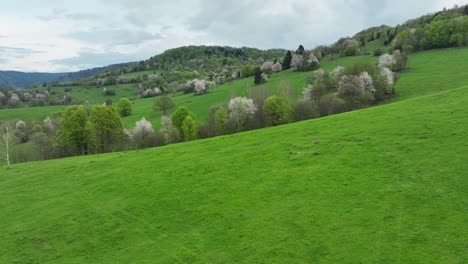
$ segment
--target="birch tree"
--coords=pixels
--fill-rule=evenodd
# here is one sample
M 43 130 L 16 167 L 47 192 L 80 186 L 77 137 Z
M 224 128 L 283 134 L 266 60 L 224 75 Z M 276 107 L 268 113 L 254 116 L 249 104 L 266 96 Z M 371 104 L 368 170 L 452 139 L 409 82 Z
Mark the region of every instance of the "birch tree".
M 5 160 L 8 167 L 12 164 L 11 163 L 10 157 L 12 148 L 17 144 L 18 140 L 15 135 L 15 131 L 13 127 L 8 124 L 4 124 L 0 126 L 0 154 L 4 160 Z

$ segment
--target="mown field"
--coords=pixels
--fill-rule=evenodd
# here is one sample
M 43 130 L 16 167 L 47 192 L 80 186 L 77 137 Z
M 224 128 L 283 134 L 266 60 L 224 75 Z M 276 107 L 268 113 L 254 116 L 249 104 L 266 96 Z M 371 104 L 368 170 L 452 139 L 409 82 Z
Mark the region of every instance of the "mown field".
M 467 263 L 468 211 L 468 112 L 468 87 L 466 73 L 468 69 L 468 49 L 427 52 L 414 55 L 410 64 L 411 70 L 403 74 L 397 87 L 400 97 L 392 103 L 371 108 L 288 125 L 145 150 L 14 165 L 11 169 L 0 168 L 0 263 L 322 263 Z

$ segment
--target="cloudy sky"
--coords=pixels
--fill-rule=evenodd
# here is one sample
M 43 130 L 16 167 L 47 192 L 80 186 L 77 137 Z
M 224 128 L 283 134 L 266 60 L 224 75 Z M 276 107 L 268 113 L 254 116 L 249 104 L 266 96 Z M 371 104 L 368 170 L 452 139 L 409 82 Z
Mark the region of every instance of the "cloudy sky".
M 146 59 L 165 50 L 185 45 L 220 45 L 294 49 L 301 43 L 308 49 L 320 44 L 329 44 L 344 36 L 350 36 L 365 28 L 382 24 L 395 25 L 424 14 L 440 10 L 445 7 L 467 4 L 468 0 L 271 0 L 267 1 L 245 0 L 228 1 L 212 0 L 188 0 L 184 1 L 138 0 L 1 0 L 0 5 L 0 70 L 55 72 L 71 71 L 116 63 Z

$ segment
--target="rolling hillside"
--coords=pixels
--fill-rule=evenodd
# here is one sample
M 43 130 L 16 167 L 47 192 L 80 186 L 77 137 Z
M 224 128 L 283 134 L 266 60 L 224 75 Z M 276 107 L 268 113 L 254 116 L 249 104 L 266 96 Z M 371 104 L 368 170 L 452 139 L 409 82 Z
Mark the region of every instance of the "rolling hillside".
M 0 71 L 0 88 L 21 88 L 29 86 L 34 84 L 38 85 L 42 85 L 44 83 L 48 83 L 59 78 L 64 76 L 66 73 L 29 73 L 14 71 Z
M 14 165 L 11 169 L 0 168 L 0 206 L 2 213 L 0 224 L 0 263 L 130 263 L 227 263 L 466 263 L 468 188 L 467 106 L 468 102 L 468 48 L 418 53 L 411 57 L 410 70 L 402 75 L 396 87 L 400 97 L 385 105 L 293 124 L 152 149 Z M 246 89 L 240 80 L 236 87 L 220 86 L 204 97 L 211 102 L 224 99 L 231 89 Z M 285 71 L 293 87 L 298 87 L 304 77 Z M 136 102 L 137 115 L 145 113 L 144 99 Z M 279 74 L 268 85 L 279 83 L 283 77 Z M 194 101 L 190 108 L 200 115 Z
M 253 78 L 246 78 L 217 86 L 210 90 L 206 95 L 200 96 L 179 93 L 172 98 L 178 106 L 187 106 L 193 111 L 199 121 L 204 121 L 207 117 L 209 108 L 213 105 L 229 101 L 231 95 L 245 95 L 248 88 L 253 86 Z M 103 96 L 102 92 L 102 88 L 87 86 L 72 87 L 73 91 L 74 100 L 83 102 L 87 101 L 91 104 L 102 104 L 108 98 L 116 102 L 122 97 L 126 97 L 130 98 L 136 95 L 136 88 L 129 84 L 108 86 L 107 88 L 116 91 L 116 96 Z M 67 106 L 47 106 L 43 107 L 6 109 L 0 109 L 0 120 L 23 120 L 25 121 L 44 120 L 47 116 L 64 110 Z M 275 91 L 281 88 L 290 88 L 300 93 L 306 85 L 305 78 L 311 74 L 310 72 L 301 72 L 285 71 L 272 75 L 270 79 L 264 86 Z M 134 111 L 133 115 L 123 118 L 124 124 L 130 127 L 134 126 L 136 121 L 144 117 L 153 123 L 154 127 L 159 127 L 161 115 L 154 112 L 153 105 L 155 98 L 133 100 Z M 358 56 L 356 57 L 347 57 L 334 60 L 324 60 L 321 67 L 325 70 L 331 70 L 337 66 L 347 66 L 362 62 L 376 62 L 378 58 L 370 56 Z M 57 91 L 63 91 L 64 87 L 53 87 Z

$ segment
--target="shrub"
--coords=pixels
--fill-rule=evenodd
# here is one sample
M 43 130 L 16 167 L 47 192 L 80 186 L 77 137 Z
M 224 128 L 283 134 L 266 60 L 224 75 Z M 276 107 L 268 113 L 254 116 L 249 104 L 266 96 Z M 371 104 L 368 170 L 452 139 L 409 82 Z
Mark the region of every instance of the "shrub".
M 377 57 L 382 55 L 383 54 L 383 50 L 381 48 L 377 48 L 379 49 L 375 49 L 373 52 L 373 55 Z
M 183 134 L 182 126 L 184 121 L 187 116 L 191 116 L 194 117 L 187 107 L 180 107 L 174 112 L 171 118 L 172 123 L 177 129 L 180 135 L 183 137 L 184 133 Z
M 155 112 L 161 112 L 162 115 L 166 115 L 175 107 L 175 103 L 174 102 L 170 97 L 166 96 L 161 96 L 161 97 L 157 99 L 154 103 L 154 108 Z
M 292 109 L 290 101 L 284 98 L 277 96 L 272 96 L 267 98 L 263 107 L 263 113 L 265 117 L 266 124 L 269 126 L 275 126 L 288 123 L 292 120 Z
M 359 47 L 357 45 L 353 45 L 351 46 L 347 46 L 344 50 L 343 52 L 345 56 L 355 56 L 359 54 Z
M 324 116 L 331 115 L 343 112 L 346 110 L 345 104 L 346 105 L 345 101 L 340 98 L 339 98 L 334 95 L 330 94 L 322 97 L 319 102 L 319 108 L 318 106 L 320 116 Z
M 117 106 L 118 112 L 121 117 L 124 117 L 129 116 L 133 113 L 133 109 L 132 104 L 129 99 L 125 98 L 121 98 L 118 103 Z
M 187 115 L 184 120 L 182 124 L 183 137 L 185 141 L 189 141 L 194 140 L 198 138 L 199 128 L 198 124 L 194 118 L 193 115 Z

